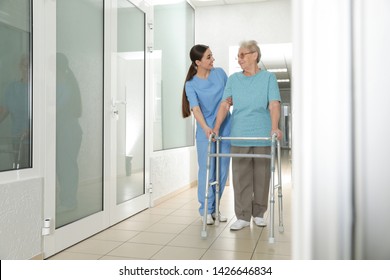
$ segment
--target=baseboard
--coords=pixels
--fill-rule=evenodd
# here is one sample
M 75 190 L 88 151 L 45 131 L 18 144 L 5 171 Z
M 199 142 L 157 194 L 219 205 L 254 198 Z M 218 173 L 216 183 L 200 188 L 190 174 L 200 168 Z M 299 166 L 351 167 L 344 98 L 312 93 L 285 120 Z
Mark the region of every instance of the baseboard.
M 177 190 L 172 192 L 153 201 L 153 205 L 156 206 L 166 201 L 183 192 L 189 189 L 197 186 L 197 180 L 190 183 L 190 184 L 180 188 Z
M 35 256 L 34 255 L 31 259 L 30 257 L 30 260 L 43 260 L 43 253 L 42 253 L 40 254 L 39 254 Z

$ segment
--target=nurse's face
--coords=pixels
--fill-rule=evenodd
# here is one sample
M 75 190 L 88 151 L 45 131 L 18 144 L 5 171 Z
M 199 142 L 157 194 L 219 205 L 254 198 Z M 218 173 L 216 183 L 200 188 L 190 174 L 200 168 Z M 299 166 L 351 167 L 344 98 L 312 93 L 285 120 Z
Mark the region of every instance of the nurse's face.
M 201 60 L 198 60 L 198 67 L 204 68 L 205 70 L 209 70 L 213 68 L 213 63 L 215 60 L 212 53 L 210 49 L 207 49 L 204 54 Z

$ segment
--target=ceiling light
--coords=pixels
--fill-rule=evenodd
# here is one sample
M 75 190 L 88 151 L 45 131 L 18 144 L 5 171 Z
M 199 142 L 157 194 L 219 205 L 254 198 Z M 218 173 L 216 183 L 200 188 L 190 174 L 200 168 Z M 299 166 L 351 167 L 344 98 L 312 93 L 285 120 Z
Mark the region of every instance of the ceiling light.
M 152 5 L 156 6 L 161 5 L 177 4 L 178 3 L 184 2 L 184 0 L 149 0 L 148 2 Z
M 276 69 L 267 69 L 267 71 L 277 73 L 287 72 L 287 68 L 280 68 Z
M 278 79 L 277 82 L 281 83 L 290 82 L 290 79 Z

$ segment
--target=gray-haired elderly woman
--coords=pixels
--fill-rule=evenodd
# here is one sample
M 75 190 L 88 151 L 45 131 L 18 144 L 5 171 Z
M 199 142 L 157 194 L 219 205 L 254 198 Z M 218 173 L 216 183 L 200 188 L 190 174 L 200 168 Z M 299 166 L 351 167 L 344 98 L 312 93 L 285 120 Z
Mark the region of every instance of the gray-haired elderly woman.
M 257 41 L 242 41 L 238 53 L 238 62 L 243 71 L 232 74 L 228 79 L 223 97 L 223 101 L 220 106 L 213 131 L 218 135 L 220 126 L 229 110 L 228 98 L 232 98 L 233 106 L 231 132 L 231 137 L 269 137 L 276 133 L 279 140 L 283 136 L 278 126 L 280 115 L 280 94 L 276 78 L 274 74 L 259 68 L 261 53 Z M 257 226 L 266 226 L 264 215 L 267 209 L 270 179 L 270 159 L 258 158 L 246 158 L 240 157 L 232 159 L 232 166 L 235 203 L 235 213 L 238 220 L 231 225 L 230 230 L 239 230 L 250 225 L 251 217 Z M 263 141 L 255 141 L 231 140 L 231 153 L 254 154 L 269 154 L 271 143 Z

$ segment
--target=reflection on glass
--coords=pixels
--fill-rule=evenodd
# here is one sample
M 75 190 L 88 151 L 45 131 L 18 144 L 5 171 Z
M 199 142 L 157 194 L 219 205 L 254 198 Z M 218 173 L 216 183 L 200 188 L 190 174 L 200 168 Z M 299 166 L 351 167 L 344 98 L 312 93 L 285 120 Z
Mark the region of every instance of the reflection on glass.
M 31 142 L 31 71 L 30 62 L 30 1 L 19 1 L 15 3 L 5 2 L 0 7 L 0 38 L 2 38 L 0 46 L 0 171 L 32 167 Z
M 56 164 L 58 188 L 58 197 L 57 206 L 59 210 L 66 211 L 74 210 L 77 206 L 77 192 L 79 181 L 79 170 L 77 158 L 79 154 L 82 137 L 82 131 L 79 122 L 81 116 L 82 108 L 79 85 L 73 72 L 69 65 L 67 57 L 62 53 L 57 53 L 57 70 L 56 107 Z
M 156 5 L 154 9 L 154 50 L 152 58 L 155 78 L 160 80 L 156 80 L 154 86 L 154 111 L 155 117 L 153 125 L 154 137 L 153 141 L 154 145 L 154 150 L 163 150 L 194 145 L 194 122 L 193 118 L 189 118 L 183 119 L 181 115 L 181 95 L 183 88 L 183 84 L 189 65 L 188 54 L 190 49 L 194 43 L 194 9 L 184 0 L 173 4 L 166 4 Z
M 118 5 L 117 24 L 118 31 L 117 36 L 117 51 L 114 57 L 116 58 L 116 80 L 113 81 L 115 95 L 113 103 L 114 110 L 117 115 L 116 121 L 117 131 L 116 159 L 117 205 L 144 194 L 144 100 L 145 92 L 144 88 L 145 50 L 145 14 L 128 1 L 124 0 L 119 0 Z
M 56 0 L 57 11 L 56 20 L 57 35 L 56 42 L 57 51 L 56 62 L 56 162 L 56 228 L 66 225 L 103 210 L 103 79 L 103 0 L 90 1 L 86 0 Z M 80 24 L 80 18 L 89 24 Z

